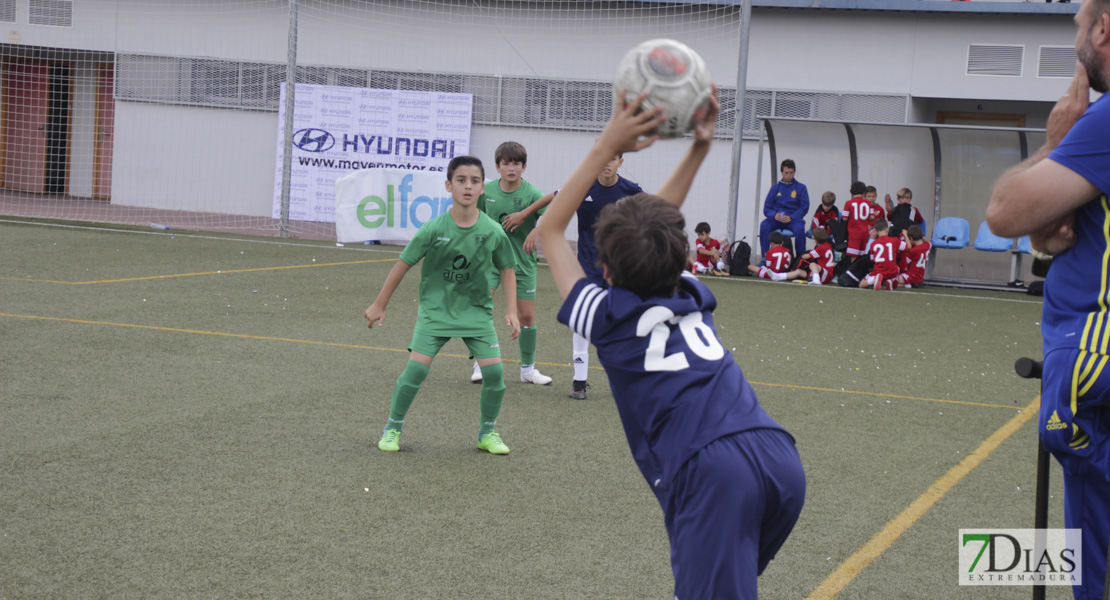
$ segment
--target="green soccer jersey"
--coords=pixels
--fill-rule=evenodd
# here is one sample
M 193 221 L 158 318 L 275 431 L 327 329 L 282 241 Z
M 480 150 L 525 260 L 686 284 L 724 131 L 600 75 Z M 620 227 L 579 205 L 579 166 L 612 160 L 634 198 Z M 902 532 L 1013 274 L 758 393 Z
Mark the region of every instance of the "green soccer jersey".
M 422 259 L 418 314 L 415 331 L 422 334 L 445 337 L 471 337 L 495 333 L 492 315 L 493 306 L 486 277 L 488 270 L 514 267 L 514 257 L 508 237 L 499 224 L 481 212 L 478 221 L 470 227 L 460 227 L 452 220 L 449 210 L 424 224 L 401 253 L 400 259 L 407 264 L 414 265 Z
M 499 179 L 485 183 L 485 190 L 478 203 L 478 208 L 494 219 L 498 223 L 502 223 L 506 216 L 521 211 L 542 198 L 543 193 L 526 181 L 522 181 L 520 186 L 513 192 L 501 191 Z M 537 268 L 537 258 L 534 252 L 528 253 L 523 252 L 523 243 L 536 226 L 539 217 L 545 210 L 541 209 L 530 216 L 513 232 L 507 232 L 516 261 L 516 273 L 519 278 L 535 278 Z

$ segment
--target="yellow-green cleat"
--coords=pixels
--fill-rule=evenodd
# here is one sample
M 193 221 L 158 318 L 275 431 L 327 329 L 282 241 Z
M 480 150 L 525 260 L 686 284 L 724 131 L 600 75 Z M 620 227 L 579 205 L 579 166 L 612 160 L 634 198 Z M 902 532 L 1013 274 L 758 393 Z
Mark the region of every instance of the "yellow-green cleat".
M 510 451 L 509 447 L 503 443 L 498 433 L 494 432 L 481 435 L 478 440 L 477 445 L 479 449 L 487 451 L 492 454 L 501 455 L 508 454 Z
M 385 429 L 378 443 L 379 450 L 389 452 L 395 452 L 399 451 L 399 440 L 401 433 L 401 431 L 394 429 Z

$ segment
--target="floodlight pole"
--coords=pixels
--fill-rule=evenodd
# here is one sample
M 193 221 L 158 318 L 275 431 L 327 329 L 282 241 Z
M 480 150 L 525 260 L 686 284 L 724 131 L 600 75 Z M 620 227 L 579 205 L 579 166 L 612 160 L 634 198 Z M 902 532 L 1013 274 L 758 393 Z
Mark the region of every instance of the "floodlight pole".
M 732 161 L 730 178 L 727 239 L 731 242 L 736 241 L 736 221 L 738 209 L 741 154 L 743 139 L 743 122 L 746 93 L 747 58 L 748 54 L 751 12 L 751 0 L 741 0 L 741 27 L 738 54 L 736 103 L 735 110 Z
M 290 10 L 288 36 L 285 111 L 283 143 L 283 155 L 282 180 L 279 236 L 283 238 L 289 237 L 290 190 L 291 184 L 292 150 L 292 141 L 294 122 L 295 93 L 298 17 L 298 0 L 290 0 Z

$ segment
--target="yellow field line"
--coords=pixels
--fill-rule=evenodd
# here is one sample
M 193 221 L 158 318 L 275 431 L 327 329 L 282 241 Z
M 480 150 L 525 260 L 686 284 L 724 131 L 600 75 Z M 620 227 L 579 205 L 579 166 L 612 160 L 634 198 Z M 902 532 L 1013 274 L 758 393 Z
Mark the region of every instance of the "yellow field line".
M 389 348 L 286 338 L 185 329 L 157 326 L 142 325 L 41 316 L 0 313 L 0 317 L 4 317 L 109 326 L 192 334 L 296 343 L 324 346 L 406 353 L 406 349 Z M 1002 405 L 916 397 L 870 392 L 750 381 L 751 385 L 800 389 L 813 391 L 872 396 L 931 402 L 936 402 L 993 408 L 1016 408 Z M 556 367 L 568 367 L 566 363 L 555 363 L 536 361 L 537 365 Z M 436 356 L 459 358 L 470 358 L 466 355 L 441 353 Z M 603 371 L 601 366 L 590 366 L 590 370 Z M 506 362 L 519 363 L 519 360 L 502 359 Z
M 896 517 L 851 556 L 839 565 L 837 569 L 811 591 L 805 600 L 830 600 L 837 595 L 917 521 L 957 484 L 1027 422 L 1039 414 L 1039 396 L 984 441 L 979 447 L 935 482 Z
M 944 399 L 939 399 L 907 396 L 883 393 L 823 388 L 788 384 L 771 383 L 750 381 L 751 385 L 757 385 L 775 387 L 781 387 L 826 392 L 873 396 L 889 398 L 902 399 L 963 405 L 996 408 L 1004 408 L 1022 411 L 1022 407 L 997 404 L 982 403 Z
M 1 277 L 0 280 L 17 281 L 35 283 L 48 283 L 68 285 L 84 285 L 129 282 L 223 274 L 233 274 L 306 268 L 326 267 L 388 262 L 395 262 L 397 258 L 381 259 L 326 263 L 319 263 L 300 265 L 288 265 L 284 266 L 229 270 L 223 270 L 138 277 L 104 280 L 82 281 L 65 281 Z

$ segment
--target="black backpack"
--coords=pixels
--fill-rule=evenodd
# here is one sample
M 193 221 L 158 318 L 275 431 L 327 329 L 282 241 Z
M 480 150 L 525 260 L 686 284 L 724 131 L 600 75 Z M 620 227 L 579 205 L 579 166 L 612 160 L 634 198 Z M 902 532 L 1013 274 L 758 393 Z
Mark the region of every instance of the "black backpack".
M 830 242 L 833 246 L 835 252 L 843 253 L 847 247 L 848 240 L 847 229 L 847 223 L 840 219 L 835 219 L 826 223 L 826 228 L 830 235 Z
M 862 255 L 851 261 L 847 256 L 838 265 L 838 270 L 840 270 L 840 265 L 847 263 L 847 267 L 842 272 L 837 275 L 837 284 L 843 287 L 858 287 L 862 279 L 868 275 L 874 267 L 874 263 L 869 256 Z
M 748 267 L 751 263 L 751 248 L 744 238 L 731 244 L 726 253 L 729 271 L 729 274 L 733 276 L 746 276 L 750 275 Z
M 898 204 L 888 215 L 890 227 L 889 236 L 896 237 L 900 237 L 903 230 L 914 224 L 913 218 L 914 210 L 912 206 L 908 203 Z

